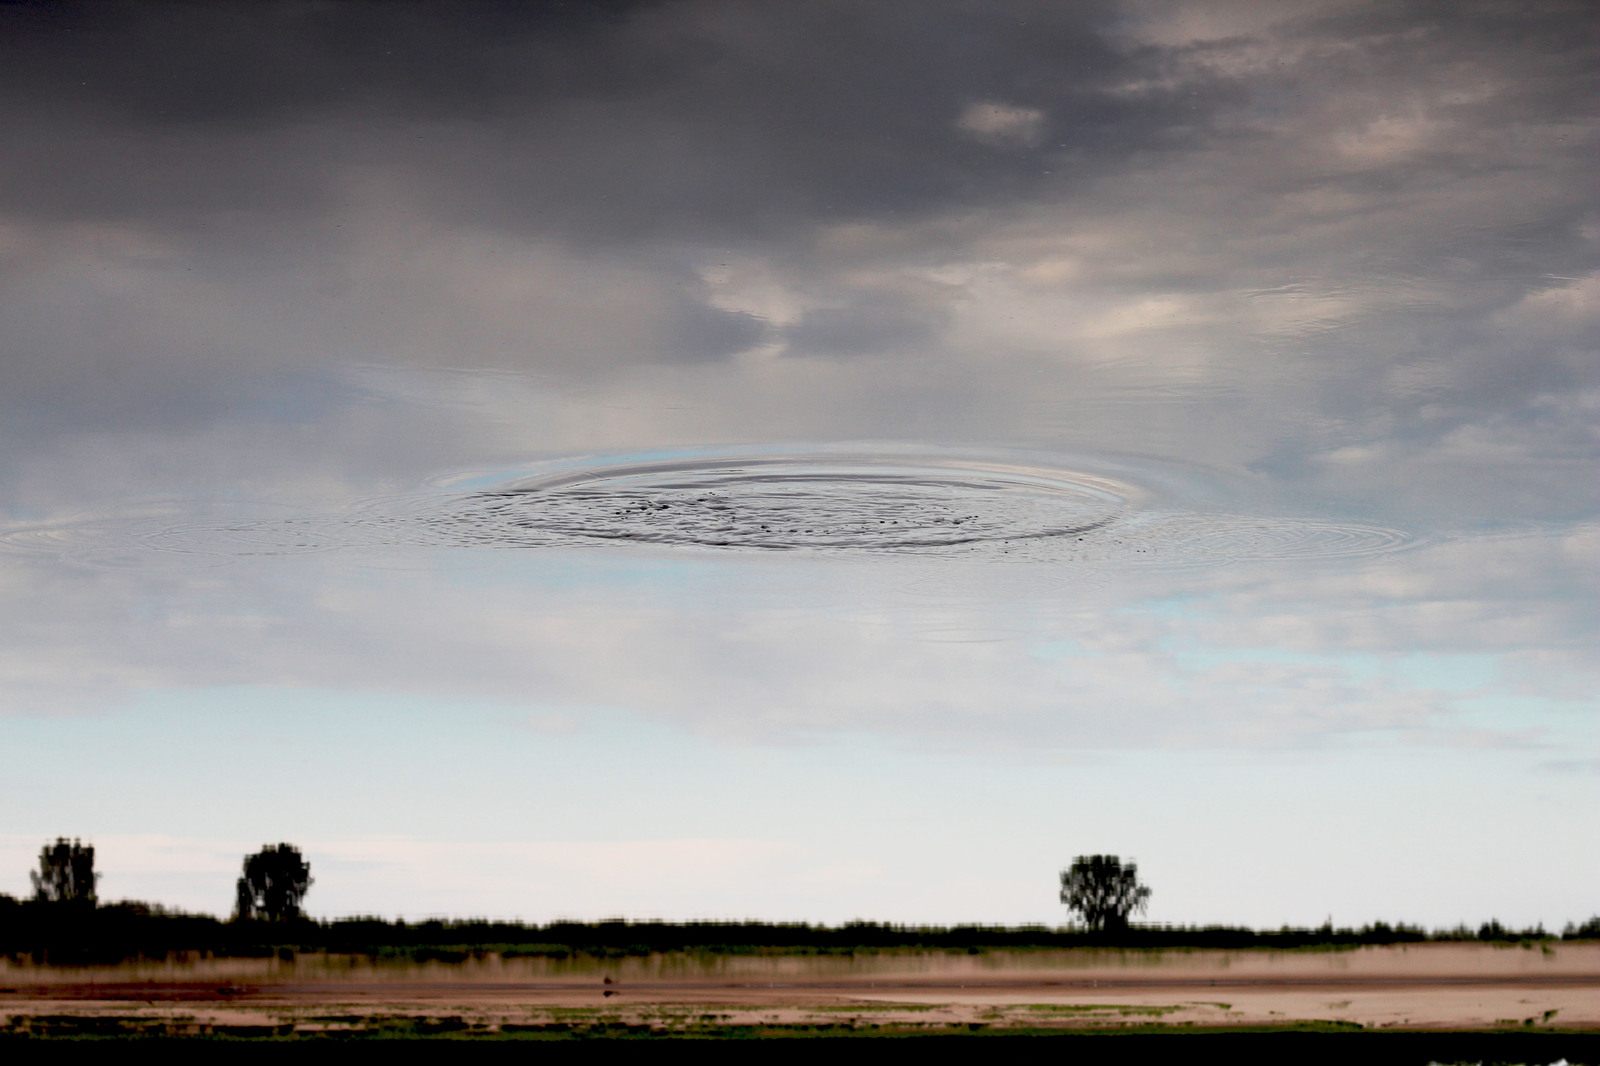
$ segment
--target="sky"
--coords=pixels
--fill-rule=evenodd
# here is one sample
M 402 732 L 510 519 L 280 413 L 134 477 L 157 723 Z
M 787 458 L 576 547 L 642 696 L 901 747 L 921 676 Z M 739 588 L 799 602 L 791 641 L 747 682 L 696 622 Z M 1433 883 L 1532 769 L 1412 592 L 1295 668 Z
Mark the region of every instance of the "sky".
M 311 914 L 1061 922 L 1057 874 L 1079 853 L 1137 860 L 1156 922 L 1255 924 L 1577 922 L 1600 910 L 1596 575 L 1600 572 L 1600 222 L 1593 11 L 1585 2 L 723 2 L 0 4 L 0 865 L 0 891 L 22 896 L 40 844 L 61 834 L 95 843 L 102 894 L 225 914 L 243 854 L 282 839 L 312 862 Z M 976 509 L 1029 498 L 1018 477 L 1090 489 L 1117 519 L 1073 551 L 927 551 L 524 537 L 481 504 L 509 487 L 761 462 L 982 473 Z M 893 503 L 846 501 L 838 477 L 806 482 L 805 514 L 888 514 Z

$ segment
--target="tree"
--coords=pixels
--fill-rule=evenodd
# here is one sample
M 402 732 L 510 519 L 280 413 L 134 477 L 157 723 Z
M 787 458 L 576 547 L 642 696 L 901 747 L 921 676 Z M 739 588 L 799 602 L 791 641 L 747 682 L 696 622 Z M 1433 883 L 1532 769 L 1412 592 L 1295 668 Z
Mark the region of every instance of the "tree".
M 1076 856 L 1070 868 L 1061 872 L 1060 901 L 1080 915 L 1092 931 L 1114 931 L 1127 928 L 1129 914 L 1146 909 L 1151 889 L 1138 883 L 1136 863 L 1130 862 L 1125 865 L 1114 855 Z
M 47 844 L 42 847 L 39 858 L 39 871 L 30 873 L 35 899 L 41 901 L 86 904 L 92 906 L 96 901 L 95 887 L 97 876 L 94 872 L 94 847 L 84 847 L 78 839 L 57 838 L 53 845 Z
M 259 917 L 277 921 L 299 918 L 301 901 L 312 882 L 308 865 L 297 848 L 287 843 L 275 845 L 264 845 L 260 852 L 246 856 L 243 862 L 243 876 L 238 879 L 236 890 L 237 917 L 244 919 Z

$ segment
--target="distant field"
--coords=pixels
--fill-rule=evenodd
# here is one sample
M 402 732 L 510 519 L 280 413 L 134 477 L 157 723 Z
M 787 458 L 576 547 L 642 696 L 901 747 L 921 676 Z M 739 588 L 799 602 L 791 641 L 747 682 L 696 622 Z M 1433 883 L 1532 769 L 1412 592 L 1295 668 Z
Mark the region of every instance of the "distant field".
M 1557 943 L 1522 946 L 1452 943 L 1370 946 L 1345 951 L 1076 949 L 968 952 L 888 951 L 862 955 L 656 953 L 612 959 L 480 956 L 457 962 L 411 962 L 345 954 L 301 953 L 288 958 L 223 958 L 132 962 L 102 966 L 59 966 L 16 960 L 0 963 L 0 1031 L 17 1038 L 145 1036 L 319 1040 L 381 1037 L 442 1039 L 733 1038 L 1108 1033 L 1475 1031 L 1560 1036 L 1568 1062 L 1600 1034 L 1600 943 Z

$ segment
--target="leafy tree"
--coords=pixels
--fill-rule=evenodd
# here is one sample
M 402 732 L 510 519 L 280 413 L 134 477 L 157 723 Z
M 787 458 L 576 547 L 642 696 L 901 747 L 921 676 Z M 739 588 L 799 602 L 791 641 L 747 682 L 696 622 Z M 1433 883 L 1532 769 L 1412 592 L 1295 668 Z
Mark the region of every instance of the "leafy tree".
M 236 886 L 237 916 L 242 919 L 257 917 L 278 921 L 294 919 L 300 916 L 300 903 L 312 882 L 309 867 L 296 847 L 287 843 L 264 845 L 261 851 L 247 856 L 243 862 L 243 874 Z
M 1129 915 L 1136 911 L 1143 911 L 1151 894 L 1151 889 L 1138 883 L 1136 863 L 1130 862 L 1124 865 L 1115 855 L 1076 856 L 1070 868 L 1061 872 L 1060 901 L 1080 915 L 1092 931 L 1114 931 L 1127 928 Z
M 39 871 L 29 873 L 36 900 L 54 902 L 86 904 L 92 906 L 96 900 L 95 887 L 97 876 L 94 872 L 94 847 L 84 847 L 78 839 L 57 838 L 53 845 L 47 844 L 42 847 L 39 858 Z

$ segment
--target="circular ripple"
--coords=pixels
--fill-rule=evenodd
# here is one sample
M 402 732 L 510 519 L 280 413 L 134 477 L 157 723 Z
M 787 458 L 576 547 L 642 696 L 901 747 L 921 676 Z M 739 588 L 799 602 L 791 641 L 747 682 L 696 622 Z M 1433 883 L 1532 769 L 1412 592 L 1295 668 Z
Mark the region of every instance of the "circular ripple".
M 381 498 L 339 513 L 263 514 L 260 505 L 202 517 L 179 508 L 136 516 L 21 528 L 0 533 L 0 549 L 48 554 L 87 566 L 159 569 L 213 565 L 230 557 L 290 555 L 333 550 L 382 551 L 390 564 L 439 547 L 528 549 L 610 544 L 767 553 L 895 553 L 986 556 L 1094 569 L 1155 566 L 1202 567 L 1238 561 L 1364 557 L 1405 549 L 1417 541 L 1401 530 L 1316 519 L 1236 514 L 1179 506 L 1179 492 L 1142 487 L 1171 481 L 1170 470 L 1119 467 L 1119 476 L 982 458 L 802 453 L 569 466 L 484 491 L 427 493 Z
M 866 460 L 758 460 L 647 464 L 560 475 L 468 497 L 449 513 L 417 517 L 445 541 L 513 547 L 563 542 L 602 541 L 774 551 L 813 550 L 922 551 L 1080 535 L 1110 525 L 1129 505 L 1131 490 L 1104 479 L 1009 466 L 888 464 Z
M 1209 521 L 1207 528 L 1193 530 L 1185 543 L 1189 551 L 1232 559 L 1343 558 L 1383 554 L 1406 547 L 1413 541 L 1407 533 L 1396 529 L 1301 519 L 1279 520 L 1248 519 L 1237 516 L 1205 516 Z
M 16 553 L 54 556 L 78 565 L 101 569 L 138 570 L 184 570 L 226 565 L 230 552 L 218 551 L 215 537 L 206 538 L 212 547 L 164 544 L 162 539 L 167 533 L 160 519 L 145 516 L 137 518 L 99 519 L 17 528 L 0 533 L 0 548 Z

